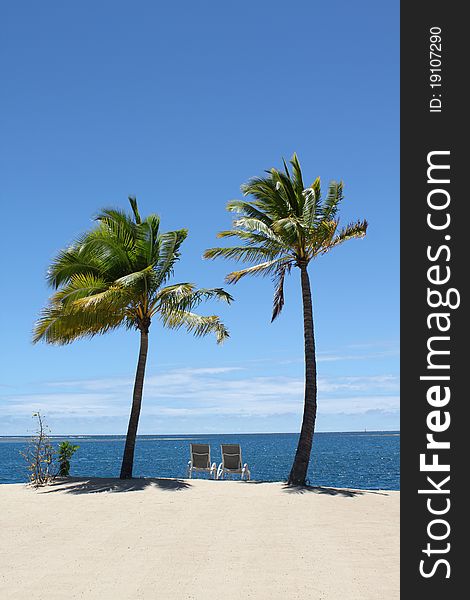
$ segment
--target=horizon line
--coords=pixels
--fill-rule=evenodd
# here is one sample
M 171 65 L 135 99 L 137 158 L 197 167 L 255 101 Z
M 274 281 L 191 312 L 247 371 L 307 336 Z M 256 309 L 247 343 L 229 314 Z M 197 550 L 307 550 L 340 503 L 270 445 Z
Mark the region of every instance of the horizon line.
M 173 437 L 180 436 L 231 435 L 300 435 L 300 432 L 220 432 L 216 433 L 202 432 L 197 433 L 153 433 L 137 434 L 137 437 L 150 436 L 169 436 Z M 338 433 L 384 433 L 388 432 L 395 433 L 400 433 L 400 429 L 387 429 L 383 430 L 377 429 L 364 430 L 325 431 L 318 431 L 313 434 Z M 122 433 L 104 433 L 100 434 L 96 433 L 89 433 L 87 434 L 81 433 L 75 434 L 54 434 L 48 435 L 49 438 L 60 437 L 80 437 L 103 436 L 113 436 L 126 437 L 126 434 Z M 13 437 L 23 437 L 28 438 L 34 436 L 34 433 L 25 435 L 23 434 L 0 434 L 0 438 Z

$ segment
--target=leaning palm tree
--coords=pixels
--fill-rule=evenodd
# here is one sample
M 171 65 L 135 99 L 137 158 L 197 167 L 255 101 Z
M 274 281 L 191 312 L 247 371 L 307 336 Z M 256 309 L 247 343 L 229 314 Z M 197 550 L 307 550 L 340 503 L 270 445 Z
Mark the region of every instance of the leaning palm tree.
M 158 315 L 164 326 L 173 329 L 185 328 L 196 336 L 214 333 L 219 344 L 229 336 L 228 331 L 217 316 L 202 316 L 193 312 L 202 301 L 213 298 L 228 302 L 233 298 L 222 289 L 196 289 L 192 283 L 167 284 L 173 273 L 174 266 L 180 255 L 180 246 L 188 234 L 185 229 L 160 234 L 160 218 L 153 213 L 143 220 L 140 216 L 135 198 L 129 197 L 133 215 L 114 209 L 105 209 L 96 217 L 97 225 L 69 247 L 58 254 L 48 271 L 48 282 L 56 291 L 35 325 L 33 342 L 43 341 L 54 344 L 66 344 L 80 338 L 91 337 L 122 327 L 140 331 L 140 349 L 135 379 L 132 404 L 120 476 L 124 479 L 132 477 L 134 451 L 140 413 L 148 345 L 149 329 L 153 318 Z
M 292 173 L 284 161 L 284 172 L 271 168 L 267 177 L 253 178 L 241 188 L 245 196 L 252 196 L 250 200 L 229 202 L 226 209 L 239 215 L 233 224 L 233 229 L 218 233 L 219 238 L 233 237 L 240 239 L 242 244 L 234 247 L 220 247 L 207 250 L 203 257 L 210 259 L 221 257 L 254 264 L 247 268 L 230 273 L 226 278 L 227 283 L 236 283 L 247 275 L 272 275 L 275 285 L 272 321 L 278 317 L 284 305 L 284 279 L 293 267 L 299 267 L 300 273 L 303 307 L 305 359 L 305 391 L 303 420 L 295 457 L 288 481 L 289 485 L 305 485 L 312 446 L 317 408 L 317 381 L 312 299 L 308 271 L 309 262 L 349 239 L 363 237 L 366 233 L 367 221 L 358 221 L 339 229 L 338 209 L 343 197 L 343 183 L 330 182 L 326 198 L 322 199 L 319 177 L 308 188 L 304 186 L 301 169 L 296 153 L 291 159 Z

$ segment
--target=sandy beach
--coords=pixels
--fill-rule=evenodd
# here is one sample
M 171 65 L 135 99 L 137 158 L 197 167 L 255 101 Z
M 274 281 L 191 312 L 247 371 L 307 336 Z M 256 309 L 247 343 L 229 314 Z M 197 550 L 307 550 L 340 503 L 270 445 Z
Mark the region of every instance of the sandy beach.
M 103 479 L 71 479 L 36 491 L 21 484 L 0 485 L 0 586 L 2 599 L 56 599 L 71 598 L 127 600 L 152 599 L 173 600 L 306 600 L 395 600 L 399 598 L 399 492 L 339 490 L 330 488 L 290 489 L 279 483 L 266 483 L 227 481 L 149 479 L 126 481 Z

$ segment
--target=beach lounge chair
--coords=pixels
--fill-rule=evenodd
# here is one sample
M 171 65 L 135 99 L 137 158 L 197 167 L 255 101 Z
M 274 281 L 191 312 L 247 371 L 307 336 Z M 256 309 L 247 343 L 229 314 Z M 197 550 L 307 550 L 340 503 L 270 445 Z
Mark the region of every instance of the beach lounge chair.
M 230 474 L 240 474 L 242 479 L 250 480 L 250 472 L 247 463 L 242 464 L 242 459 L 241 448 L 239 444 L 222 444 L 221 449 L 222 461 L 219 465 L 217 472 L 217 479 L 223 479 L 227 473 Z
M 210 456 L 210 444 L 190 444 L 190 459 L 188 463 L 188 478 L 192 478 L 193 471 L 198 472 L 207 472 L 211 478 L 216 478 L 217 466 L 215 462 L 211 463 Z

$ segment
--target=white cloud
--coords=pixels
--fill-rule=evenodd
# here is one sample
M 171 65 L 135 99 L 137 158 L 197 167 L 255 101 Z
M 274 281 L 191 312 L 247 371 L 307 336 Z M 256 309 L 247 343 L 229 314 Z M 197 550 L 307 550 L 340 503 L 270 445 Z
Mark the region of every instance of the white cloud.
M 400 402 L 399 396 L 395 395 L 389 396 L 380 396 L 374 395 L 372 396 L 353 396 L 337 398 L 325 398 L 319 405 L 319 409 L 324 414 L 356 414 L 365 413 L 371 410 L 376 410 L 388 412 L 393 412 L 398 411 Z
M 303 407 L 304 378 L 278 375 L 266 376 L 248 376 L 242 367 L 207 367 L 175 369 L 165 373 L 151 375 L 147 377 L 144 388 L 144 409 L 146 415 L 165 418 L 200 416 L 215 416 L 265 417 L 291 414 L 300 415 Z M 133 382 L 131 378 L 116 377 L 99 379 L 55 382 L 47 384 L 48 391 L 42 390 L 38 393 L 6 396 L 0 406 L 0 415 L 28 415 L 38 410 L 50 416 L 59 418 L 82 417 L 127 417 L 131 400 Z M 320 410 L 324 414 L 359 414 L 372 410 L 397 411 L 399 404 L 397 377 L 385 374 L 370 376 L 322 377 L 318 380 Z
M 355 391 L 360 391 L 379 390 L 383 392 L 397 392 L 399 388 L 399 381 L 398 377 L 391 375 L 378 375 L 374 376 L 351 376 L 323 378 L 318 379 L 319 390 L 324 392 Z
M 364 354 L 356 354 L 352 353 L 348 354 L 324 353 L 319 353 L 317 357 L 317 362 L 329 362 L 352 361 L 357 361 L 377 359 L 389 357 L 398 355 L 398 351 L 394 350 L 385 350 L 376 352 Z

